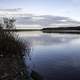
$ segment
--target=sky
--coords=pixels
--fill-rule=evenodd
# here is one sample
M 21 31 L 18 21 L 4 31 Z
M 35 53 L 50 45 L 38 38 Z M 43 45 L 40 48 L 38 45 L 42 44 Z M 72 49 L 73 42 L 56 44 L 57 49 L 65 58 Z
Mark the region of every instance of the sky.
M 25 12 L 28 13 L 39 15 L 52 15 L 56 16 L 54 15 L 59 16 L 70 17 L 70 18 L 80 21 L 80 0 L 0 0 L 0 10 L 5 9 L 12 9 L 21 8 L 23 13 Z

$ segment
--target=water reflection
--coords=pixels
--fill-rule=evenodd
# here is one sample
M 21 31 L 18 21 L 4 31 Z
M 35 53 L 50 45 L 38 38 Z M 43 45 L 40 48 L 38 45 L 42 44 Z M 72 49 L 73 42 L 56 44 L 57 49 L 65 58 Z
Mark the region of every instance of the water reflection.
M 35 45 L 49 45 L 58 44 L 62 43 L 60 44 L 70 42 L 72 41 L 80 38 L 80 35 L 73 34 L 75 35 L 71 34 L 73 35 L 69 34 L 54 34 L 56 33 L 52 34 L 54 33 L 50 34 L 38 32 L 30 32 L 32 33 L 28 32 L 23 32 L 18 34 L 20 35 L 20 36 L 26 40 L 24 41 L 28 41 L 30 44 Z
M 34 62 L 35 66 L 32 68 L 36 71 L 41 74 L 48 80 L 80 80 L 80 75 L 79 77 L 80 73 L 80 35 L 66 34 L 50 34 L 38 33 L 34 32 L 36 33 L 31 33 L 33 35 L 29 35 L 31 34 L 29 33 L 25 33 L 25 36 L 21 36 L 25 41 L 29 41 L 31 45 L 32 50 L 31 51 L 31 57 L 32 65 Z M 24 33 L 19 33 L 22 34 Z

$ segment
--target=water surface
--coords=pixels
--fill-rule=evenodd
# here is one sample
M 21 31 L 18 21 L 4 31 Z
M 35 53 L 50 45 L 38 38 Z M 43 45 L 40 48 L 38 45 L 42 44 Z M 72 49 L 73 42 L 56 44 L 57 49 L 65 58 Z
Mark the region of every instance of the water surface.
M 78 34 L 59 34 L 51 33 L 51 34 L 39 32 L 22 32 L 18 34 L 20 35 L 20 36 L 25 42 L 25 44 L 30 43 L 31 51 L 30 50 L 31 59 L 31 63 L 33 66 L 32 65 L 33 70 L 34 70 L 46 78 L 46 80 L 80 80 L 80 35 Z

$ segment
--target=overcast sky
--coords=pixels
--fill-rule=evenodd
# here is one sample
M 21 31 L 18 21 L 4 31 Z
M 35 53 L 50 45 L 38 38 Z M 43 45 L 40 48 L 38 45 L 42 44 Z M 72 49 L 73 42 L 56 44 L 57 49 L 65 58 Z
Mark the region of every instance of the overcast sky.
M 23 12 L 35 14 L 37 14 L 42 15 L 40 14 L 47 15 L 51 15 L 62 16 L 69 17 L 76 20 L 80 21 L 80 0 L 0 0 L 0 9 L 9 9 L 13 8 L 11 9 L 18 8 L 22 8 Z

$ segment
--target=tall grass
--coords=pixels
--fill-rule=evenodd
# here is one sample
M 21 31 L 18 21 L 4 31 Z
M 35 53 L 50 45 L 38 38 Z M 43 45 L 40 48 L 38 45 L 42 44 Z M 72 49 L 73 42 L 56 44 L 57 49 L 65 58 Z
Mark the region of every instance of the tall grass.
M 24 55 L 26 47 L 24 43 L 20 41 L 18 37 L 16 39 L 15 36 L 14 37 L 13 33 L 4 31 L 3 29 L 0 29 L 0 80 L 27 80 L 28 78 L 27 74 L 28 74 L 26 70 L 26 67 L 24 63 L 23 57 L 25 54 Z

